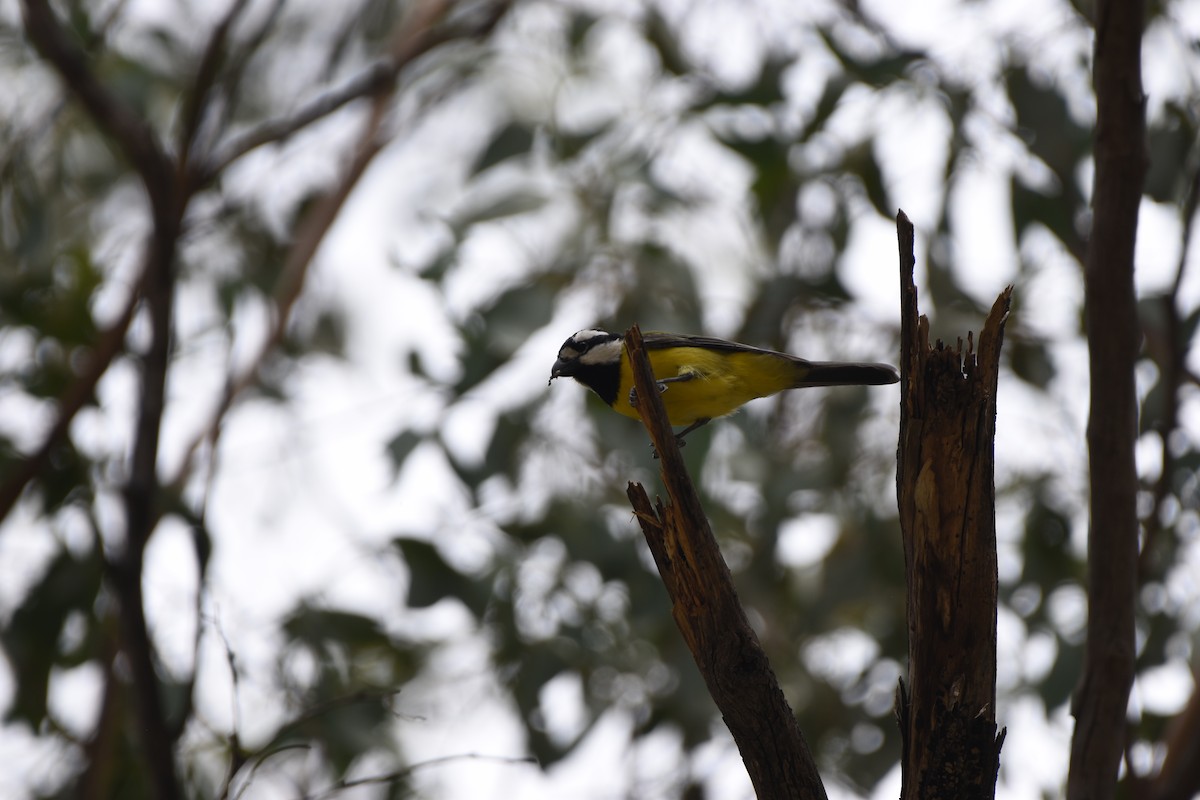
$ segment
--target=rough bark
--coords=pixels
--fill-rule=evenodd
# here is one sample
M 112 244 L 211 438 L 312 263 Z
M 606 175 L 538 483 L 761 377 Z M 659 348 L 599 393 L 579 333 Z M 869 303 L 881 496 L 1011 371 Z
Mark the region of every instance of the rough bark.
M 913 273 L 913 227 L 902 211 L 896 220 L 900 240 L 902 312 L 901 416 L 897 479 L 900 521 L 906 563 L 909 642 L 909 683 L 898 690 L 897 712 L 903 739 L 901 797 L 916 800 L 994 798 L 1002 734 L 998 738 L 995 714 L 997 575 L 994 499 L 994 444 L 999 356 L 1012 287 L 1001 293 L 983 325 L 977 354 L 969 334 L 966 347 L 930 346 L 928 319 L 919 315 Z
M 642 485 L 630 482 L 628 495 L 672 602 L 673 617 L 740 752 L 759 800 L 822 800 L 827 797 L 812 755 L 738 598 L 730 574 L 689 477 L 657 391 L 637 326 L 626 333 L 626 346 L 633 362 L 638 398 L 650 398 L 638 407 L 661 461 L 661 475 L 670 500 L 652 505 Z

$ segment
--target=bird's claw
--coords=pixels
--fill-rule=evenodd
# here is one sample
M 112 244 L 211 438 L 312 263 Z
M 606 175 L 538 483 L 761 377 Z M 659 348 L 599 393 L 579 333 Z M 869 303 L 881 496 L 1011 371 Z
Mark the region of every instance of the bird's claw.
M 636 387 L 629 389 L 629 402 L 630 406 L 635 407 L 637 406 L 637 390 Z M 656 385 L 660 394 L 666 391 L 667 385 L 665 382 L 659 381 Z
M 678 448 L 683 448 L 687 443 L 686 439 L 679 436 L 675 437 Z M 660 456 L 652 441 L 650 445 L 652 452 L 652 456 L 654 460 L 659 460 Z

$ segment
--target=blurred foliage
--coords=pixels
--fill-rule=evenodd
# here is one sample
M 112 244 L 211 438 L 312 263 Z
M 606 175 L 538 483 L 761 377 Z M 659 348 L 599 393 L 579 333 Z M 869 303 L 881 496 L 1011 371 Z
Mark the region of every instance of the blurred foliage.
M 448 47 L 418 62 L 397 88 L 397 117 L 431 115 L 482 94 L 488 98 L 462 162 L 428 167 L 461 175 L 457 204 L 422 216 L 445 244 L 400 266 L 432 298 L 456 343 L 456 371 L 431 370 L 417 352 L 397 368 L 444 400 L 441 419 L 489 394 L 519 364 L 525 342 L 593 325 L 704 332 L 824 358 L 888 359 L 898 340 L 895 324 L 874 322 L 859 309 L 844 254 L 873 226 L 887 225 L 911 188 L 908 165 L 890 149 L 910 107 L 937 118 L 939 187 L 920 232 L 927 259 L 921 302 L 942 337 L 980 326 L 993 283 L 957 252 L 973 226 L 1005 229 L 1014 258 L 1017 310 L 1007 335 L 1003 384 L 1019 385 L 1052 426 L 1078 403 L 1068 364 L 1081 339 L 1076 312 L 1066 328 L 1024 314 L 1021 304 L 1051 304 L 1035 289 L 1061 251 L 1077 277 L 1087 238 L 1091 124 L 1084 48 L 1048 64 L 1036 44 L 1001 31 L 981 45 L 999 62 L 993 74 L 970 77 L 945 54 L 908 46 L 852 4 L 789 20 L 788 35 L 766 29 L 734 68 L 698 34 L 718 24 L 702 8 L 599 12 L 592 4 L 520 2 L 479 54 Z M 720 722 L 671 620 L 666 597 L 629 519 L 624 484 L 654 477 L 643 432 L 570 385 L 499 404 L 478 454 L 463 453 L 438 426 L 414 419 L 379 445 L 401 484 L 416 459 L 443 458 L 490 542 L 487 558 L 464 562 L 449 524 L 398 533 L 379 561 L 394 564 L 411 617 L 452 606 L 462 611 L 522 724 L 527 748 L 545 769 L 570 756 L 607 712 L 628 713 L 636 741 L 663 730 L 678 737 L 682 764 L 721 734 Z M 826 775 L 866 794 L 900 757 L 891 699 L 906 656 L 902 557 L 892 499 L 896 415 L 886 391 L 853 388 L 785 396 L 697 433 L 685 451 L 751 617 Z M 131 281 L 146 223 L 144 200 L 126 163 L 44 71 L 13 18 L 0 22 L 0 67 L 30 103 L 0 121 L 0 390 L 11 411 L 0 428 L 0 479 L 41 442 L 39 436 Z M 66 768 L 36 796 L 71 796 L 76 779 L 122 799 L 148 796 L 126 692 L 85 732 L 72 731 L 50 701 L 57 676 L 90 664 L 111 680 L 116 621 L 105 583 L 106 557 L 121 539 L 110 508 L 126 474 L 126 444 L 102 447 L 76 431 L 49 455 L 11 525 L 0 536 L 36 538 L 46 558 L 3 612 L 0 638 L 13 685 L 4 721 L 64 746 Z M 191 707 L 196 678 L 159 662 L 163 694 L 184 714 L 179 759 L 192 796 L 215 796 L 276 778 L 315 794 L 377 763 L 404 766 L 394 696 L 443 677 L 432 664 L 450 642 L 400 633 L 378 616 L 306 596 L 278 622 L 273 690 L 283 702 L 251 743 Z M 1144 435 L 1163 455 L 1146 473 L 1140 667 L 1191 657 L 1196 632 L 1177 585 L 1197 536 L 1199 439 L 1179 432 L 1197 400 L 1190 356 L 1199 314 L 1177 286 L 1141 303 L 1147 343 Z M 222 174 L 196 199 L 177 260 L 181 297 L 205 312 L 177 331 L 175 370 L 201 345 L 232 352 L 247 308 L 278 312 L 273 294 L 305 204 L 327 179 L 302 153 L 322 130 L 251 190 Z M 1082 660 L 1080 621 L 1057 607 L 1083 580 L 1084 481 L 1061 465 L 1001 465 L 1002 605 L 1022 622 L 1017 651 L 1034 638 L 1053 644 L 1048 671 L 1003 676 L 1002 701 L 1034 696 L 1051 717 L 1068 703 Z M 215 137 L 277 117 L 376 58 L 406 4 L 369 0 L 336 17 L 264 3 L 235 34 L 226 77 L 240 84 L 199 135 Z M 200 4 L 186 5 L 186 25 L 157 25 L 69 2 L 70 24 L 100 77 L 169 141 L 200 55 Z M 1146 203 L 1172 211 L 1186 232 L 1195 214 L 1200 113 L 1194 96 L 1171 98 L 1150 114 Z M 251 392 L 286 402 L 294 390 L 287 377 L 319 353 L 343 357 L 355 310 L 317 292 L 301 304 Z M 979 220 L 966 180 L 981 163 L 1007 177 L 1007 219 Z M 165 501 L 164 519 L 192 530 L 203 568 L 221 533 L 208 531 L 203 498 Z M 498 231 L 519 240 L 526 258 L 517 276 L 479 264 L 470 248 Z M 567 734 L 554 727 L 546 686 L 557 681 L 581 686 L 582 722 Z M 136 369 L 141 343 L 136 325 L 112 371 Z M 1086 46 L 1086 19 L 1057 5 L 1062 29 Z M 1136 734 L 1151 744 L 1163 737 L 1163 717 L 1146 713 Z M 1177 4 L 1156 5 L 1151 25 L 1173 29 Z M 465 283 L 490 287 L 484 300 L 451 302 Z M 894 282 L 891 248 L 879 252 L 878 281 Z M 226 642 L 232 687 L 249 677 Z M 697 791 L 685 768 L 665 797 Z M 400 775 L 383 791 L 395 798 L 416 790 Z M 591 311 L 561 328 L 564 308 Z M 570 107 L 592 95 L 600 109 Z

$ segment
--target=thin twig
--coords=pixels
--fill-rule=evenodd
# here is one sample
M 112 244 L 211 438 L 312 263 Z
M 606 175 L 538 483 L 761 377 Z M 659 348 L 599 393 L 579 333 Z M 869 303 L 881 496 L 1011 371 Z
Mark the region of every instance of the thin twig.
M 233 781 L 247 761 L 247 756 L 242 750 L 240 740 L 240 674 L 235 653 L 217 617 L 213 617 L 211 623 L 222 643 L 230 673 L 231 685 L 231 694 L 230 703 L 231 707 L 230 760 L 217 800 L 227 800 Z M 248 780 L 253 778 L 253 769 L 251 775 Z
M 185 98 L 177 148 L 179 155 L 179 167 L 181 171 L 187 171 L 192 149 L 212 92 L 215 87 L 230 30 L 247 6 L 247 0 L 233 0 L 225 15 L 211 32 L 196 72 L 192 86 Z
M 200 177 L 200 185 L 205 184 L 233 163 L 259 147 L 284 141 L 296 133 L 355 101 L 389 91 L 394 85 L 401 71 L 417 59 L 441 44 L 461 39 L 477 39 L 489 33 L 510 8 L 510 0 L 496 0 L 470 31 L 465 31 L 443 23 L 453 5 L 449 0 L 428 0 L 417 4 L 393 45 L 389 57 L 372 64 L 340 87 L 317 96 L 292 115 L 263 123 L 230 141 L 214 158 Z
M 258 754 L 245 783 L 241 786 L 235 796 L 235 800 L 240 800 L 253 782 L 258 770 L 266 760 L 276 755 L 293 750 L 309 750 L 311 745 L 301 742 L 295 742 L 281 745 L 262 752 Z
M 177 488 L 186 480 L 197 452 L 203 443 L 212 441 L 225 416 L 238 397 L 256 381 L 263 365 L 284 338 L 292 310 L 302 291 L 312 260 L 344 204 L 371 162 L 386 143 L 384 123 L 390 104 L 390 89 L 396 71 L 440 42 L 448 40 L 449 34 L 444 31 L 435 36 L 428 31 L 449 12 L 449 1 L 421 3 L 394 39 L 391 60 L 392 78 L 382 83 L 363 82 L 353 93 L 347 88 L 328 96 L 340 106 L 357 97 L 373 92 L 374 96 L 370 115 L 359 137 L 354 158 L 339 183 L 313 203 L 297 227 L 292 246 L 287 255 L 274 291 L 274 318 L 272 326 L 256 355 L 240 373 L 229 375 L 220 400 L 205 424 L 186 446 L 177 473 L 168 483 Z M 485 35 L 496 25 L 508 3 L 497 3 L 492 14 L 469 34 L 474 37 Z M 216 158 L 217 165 L 226 165 L 243 153 L 227 158 Z M 292 119 L 294 123 L 306 116 L 302 114 Z
M 273 4 L 254 29 L 247 34 L 240 48 L 230 54 L 224 76 L 218 87 L 222 100 L 212 112 L 219 115 L 213 124 L 214 130 L 226 130 L 229 121 L 232 117 L 240 96 L 241 82 L 251 61 L 274 28 L 287 0 L 274 0 Z M 204 183 L 206 170 L 198 170 L 193 158 L 192 167 L 194 185 L 199 186 Z
M 1162 298 L 1165 323 L 1158 361 L 1165 405 L 1162 423 L 1157 432 L 1161 440 L 1160 473 L 1153 489 L 1153 506 L 1150 514 L 1143 522 L 1144 535 L 1139 556 L 1139 582 L 1145 581 L 1150 573 L 1153 545 L 1162 528 L 1161 517 L 1162 507 L 1170 493 L 1176 459 L 1170 444 L 1170 434 L 1179 427 L 1179 393 L 1186 380 L 1185 360 L 1188 342 L 1182 341 L 1179 296 L 1191 250 L 1194 218 L 1200 205 L 1200 163 L 1193 168 L 1193 174 L 1180 210 L 1180 217 L 1182 228 L 1180 253 L 1175 274 L 1169 294 Z
M 391 89 L 399 72 L 413 60 L 451 37 L 449 32 L 435 33 L 434 28 L 450 9 L 449 0 L 433 0 L 419 5 L 397 39 L 392 53 L 386 58 L 371 65 L 340 87 L 315 97 L 291 116 L 268 121 L 233 139 L 214 157 L 201 182 L 224 172 L 228 166 L 252 151 L 265 145 L 284 141 L 303 129 L 357 100 L 378 95 Z
M 178 489 L 189 474 L 196 452 L 203 443 L 214 441 L 222 421 L 236 399 L 256 381 L 262 366 L 282 341 L 291 318 L 291 312 L 302 291 L 310 265 L 320 245 L 354 187 L 365 172 L 367 166 L 383 146 L 380 136 L 384 108 L 378 103 L 361 136 L 355 157 L 339 184 L 312 205 L 297 228 L 294 242 L 286 257 L 274 294 L 274 322 L 256 355 L 240 373 L 230 375 L 218 404 L 196 436 L 186 446 L 177 473 L 168 483 Z
M 150 126 L 125 103 L 103 86 L 90 67 L 87 57 L 71 39 L 64 28 L 60 25 L 46 0 L 22 0 L 25 31 L 34 46 L 59 74 L 65 85 L 77 98 L 100 129 L 115 142 L 141 177 L 154 204 L 166 202 L 170 184 L 169 162 Z
M 415 771 L 456 761 L 471 760 L 488 761 L 497 763 L 514 765 L 523 764 L 538 764 L 537 760 L 532 757 L 501 756 L 473 753 L 465 753 L 434 758 L 386 773 L 361 778 L 340 780 L 329 788 L 310 796 L 312 800 L 319 800 L 330 797 L 340 792 L 354 787 L 394 783 L 409 778 Z
M 56 448 L 66 439 L 71 424 L 76 415 L 92 398 L 98 383 L 124 345 L 126 334 L 137 309 L 145 276 L 144 269 L 118 318 L 98 336 L 81 374 L 71 383 L 57 400 L 57 416 L 41 445 L 18 464 L 0 485 L 0 520 L 6 518 L 29 483 L 42 472 Z

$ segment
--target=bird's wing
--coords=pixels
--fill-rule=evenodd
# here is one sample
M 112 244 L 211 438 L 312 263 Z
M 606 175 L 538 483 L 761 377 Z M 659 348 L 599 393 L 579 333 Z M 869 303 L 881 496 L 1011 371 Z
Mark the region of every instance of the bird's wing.
M 712 337 L 656 332 L 648 332 L 643 336 L 646 349 L 665 349 L 675 347 L 696 347 L 714 351 L 736 353 L 754 353 L 776 355 L 795 360 L 792 356 L 786 354 Z

